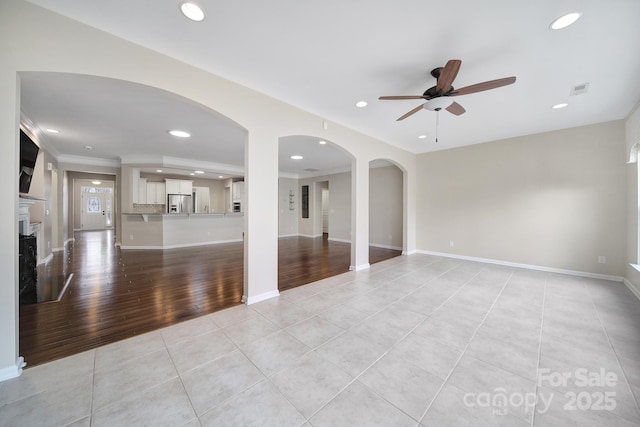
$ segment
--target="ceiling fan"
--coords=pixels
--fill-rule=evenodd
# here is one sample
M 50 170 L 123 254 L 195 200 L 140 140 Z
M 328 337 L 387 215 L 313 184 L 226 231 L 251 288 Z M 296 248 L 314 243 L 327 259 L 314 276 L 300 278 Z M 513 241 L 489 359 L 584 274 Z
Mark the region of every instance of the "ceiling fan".
M 464 114 L 466 110 L 459 104 L 450 97 L 460 96 L 493 89 L 512 84 L 516 81 L 516 76 L 487 81 L 464 87 L 456 90 L 452 85 L 457 75 L 461 65 L 461 60 L 452 59 L 448 61 L 445 67 L 439 67 L 432 70 L 431 75 L 438 80 L 436 85 L 426 90 L 423 95 L 411 96 L 382 96 L 378 98 L 381 100 L 399 100 L 422 99 L 427 101 L 398 118 L 397 121 L 403 120 L 424 108 L 433 111 L 439 111 L 443 108 L 454 115 L 459 115 Z

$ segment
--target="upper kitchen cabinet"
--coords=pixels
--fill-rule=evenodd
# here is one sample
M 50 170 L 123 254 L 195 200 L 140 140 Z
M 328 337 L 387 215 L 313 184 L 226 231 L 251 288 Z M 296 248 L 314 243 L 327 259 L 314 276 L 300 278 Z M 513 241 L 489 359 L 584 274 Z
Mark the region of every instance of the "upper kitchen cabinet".
M 177 194 L 192 195 L 193 181 L 189 180 L 169 179 L 165 179 L 166 187 L 166 194 Z
M 146 182 L 146 204 L 158 204 L 162 205 L 166 203 L 166 186 L 164 182 Z
M 233 201 L 236 202 L 240 202 L 243 200 L 244 196 L 244 181 L 234 181 L 232 185 L 232 193 Z
M 140 177 L 138 183 L 138 196 L 137 203 L 143 204 L 148 203 L 147 198 L 148 200 L 147 193 L 147 178 Z

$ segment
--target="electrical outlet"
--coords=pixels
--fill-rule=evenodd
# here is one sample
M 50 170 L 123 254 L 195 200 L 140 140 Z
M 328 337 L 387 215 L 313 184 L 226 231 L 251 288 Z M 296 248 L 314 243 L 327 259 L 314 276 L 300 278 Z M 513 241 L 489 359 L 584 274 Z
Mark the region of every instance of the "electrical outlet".
M 129 238 L 131 239 L 129 240 L 134 240 L 134 235 L 132 234 L 130 234 Z
M 450 247 L 454 247 L 454 241 L 450 241 L 449 244 Z
M 604 256 L 598 256 L 598 263 L 605 264 L 606 262 L 606 257 Z

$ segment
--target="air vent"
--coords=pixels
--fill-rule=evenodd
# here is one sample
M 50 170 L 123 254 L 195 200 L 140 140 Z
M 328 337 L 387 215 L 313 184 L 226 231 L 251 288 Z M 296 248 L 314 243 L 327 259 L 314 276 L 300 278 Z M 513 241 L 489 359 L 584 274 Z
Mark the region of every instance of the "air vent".
M 309 172 L 318 172 L 319 170 L 320 169 L 311 168 L 308 168 L 304 169 L 304 171 Z
M 571 88 L 570 94 L 571 96 L 584 94 L 588 92 L 589 83 L 585 83 L 577 85 L 576 85 Z

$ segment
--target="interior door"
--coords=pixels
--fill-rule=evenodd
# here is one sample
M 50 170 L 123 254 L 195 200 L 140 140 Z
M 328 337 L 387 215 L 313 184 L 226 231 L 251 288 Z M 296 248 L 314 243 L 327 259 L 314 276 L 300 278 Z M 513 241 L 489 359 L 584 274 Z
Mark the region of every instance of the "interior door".
M 101 229 L 107 228 L 107 209 L 110 217 L 111 213 L 111 194 L 103 193 L 82 193 L 82 230 Z

